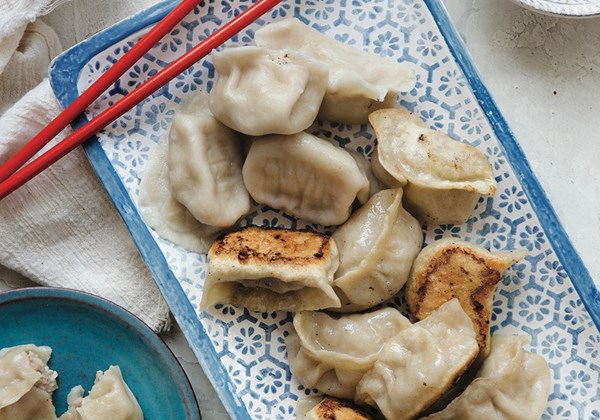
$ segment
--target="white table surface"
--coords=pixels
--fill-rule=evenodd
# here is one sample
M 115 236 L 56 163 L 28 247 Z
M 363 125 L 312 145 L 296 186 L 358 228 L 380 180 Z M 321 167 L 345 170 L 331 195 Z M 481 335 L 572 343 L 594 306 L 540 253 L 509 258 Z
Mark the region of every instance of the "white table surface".
M 484 80 L 509 124 L 554 207 L 557 214 L 595 282 L 600 286 L 600 259 L 595 256 L 600 248 L 600 122 L 598 115 L 600 91 L 600 19 L 572 20 L 539 15 L 523 9 L 505 0 L 445 0 L 447 8 Z M 205 420 L 228 419 L 227 414 L 207 380 L 180 330 L 175 326 L 172 332 L 162 335 L 181 363 L 192 383 Z M 0 267 L 0 290 L 29 285 L 27 280 Z

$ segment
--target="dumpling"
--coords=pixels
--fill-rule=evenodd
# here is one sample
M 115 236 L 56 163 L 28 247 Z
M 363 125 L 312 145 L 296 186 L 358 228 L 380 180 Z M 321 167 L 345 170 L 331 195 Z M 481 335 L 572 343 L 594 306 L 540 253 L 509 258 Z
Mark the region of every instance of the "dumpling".
M 377 177 L 372 170 L 372 166 L 366 158 L 361 154 L 353 150 L 346 149 L 349 153 L 354 159 L 359 169 L 368 180 L 369 184 L 369 188 L 368 197 L 370 198 L 374 195 L 386 187 Z
M 125 382 L 120 369 L 118 366 L 111 366 L 105 372 L 99 371 L 96 375 L 95 383 L 87 396 L 83 397 L 83 388 L 80 386 L 74 387 L 69 394 L 68 398 L 69 410 L 58 419 L 60 420 L 143 420 L 143 413 L 135 397 Z
M 145 223 L 154 230 L 162 237 L 171 241 L 175 244 L 193 252 L 206 253 L 214 241 L 220 229 L 215 227 L 202 224 L 189 212 L 185 206 L 175 199 L 171 193 L 168 172 L 167 158 L 168 150 L 168 137 L 164 135 L 155 146 L 151 153 L 141 181 L 138 204 L 139 211 Z
M 390 183 L 390 177 L 396 180 L 399 185 L 408 184 L 405 189 L 405 204 L 408 210 L 424 223 L 444 224 L 460 224 L 466 221 L 481 195 L 493 195 L 496 190 L 496 183 L 491 166 L 483 154 L 474 147 L 455 140 L 444 134 L 427 127 L 419 117 L 404 109 L 382 109 L 369 115 L 369 120 L 374 127 L 378 142 L 374 166 L 374 171 L 383 182 Z
M 50 347 L 28 344 L 7 348 L 0 350 L 0 420 L 56 420 L 55 410 L 52 401 L 52 394 L 57 388 L 56 380 L 57 374 L 47 366 L 52 351 Z
M 208 254 L 208 270 L 199 309 L 205 309 L 215 304 L 230 304 L 256 311 L 267 312 L 279 310 L 292 311 L 313 310 L 331 307 L 339 307 L 340 302 L 331 285 L 332 280 L 339 263 L 337 249 L 334 242 L 330 237 L 313 232 L 249 226 L 237 231 L 228 233 L 216 240 Z
M 406 296 L 409 309 L 416 319 L 424 319 L 444 303 L 454 298 L 458 299 L 462 306 L 473 322 L 482 354 L 486 356 L 489 351 L 490 322 L 493 292 L 501 279 L 503 271 L 526 256 L 526 251 L 518 250 L 491 252 L 481 247 L 453 238 L 446 238 L 435 241 L 421 250 L 414 262 L 406 288 Z
M 253 136 L 272 134 L 293 134 L 308 128 L 314 121 L 320 108 L 327 85 L 328 71 L 326 66 L 295 51 L 275 50 L 253 46 L 247 46 L 225 49 L 211 54 L 218 76 L 210 93 L 209 107 L 214 116 L 229 127 L 242 133 Z
M 484 361 L 482 366 L 473 382 L 469 385 L 461 395 L 454 400 L 444 409 L 425 418 L 427 420 L 538 420 L 544 411 L 550 390 L 551 374 L 547 363 L 543 357 L 523 350 L 522 346 L 528 342 L 528 338 L 524 337 L 503 335 L 496 335 L 492 337 L 490 354 Z
M 381 303 L 397 294 L 407 281 L 413 261 L 421 249 L 422 241 L 422 231 L 419 222 L 402 208 L 402 188 L 392 190 L 383 190 L 376 194 L 332 234 L 340 255 L 340 265 L 334 277 L 334 288 L 342 303 L 340 311 L 353 311 L 366 309 Z
M 357 197 L 361 203 L 367 202 L 369 191 L 369 182 L 365 174 L 361 172 L 356 162 L 347 151 L 313 135 L 303 132 L 288 136 L 272 135 L 254 140 L 251 146 L 242 170 L 244 182 L 249 193 L 256 202 L 283 210 L 301 219 L 323 225 L 339 225 L 346 221 L 350 215 L 353 203 Z
M 385 186 L 389 188 L 393 188 L 404 187 L 408 181 L 402 176 L 396 173 L 396 178 L 386 171 L 384 167 L 380 164 L 378 153 L 378 149 L 376 146 L 373 150 L 371 158 L 371 169 L 374 176 Z
M 296 420 L 377 420 L 377 416 L 373 413 L 367 411 L 365 407 L 358 407 L 347 400 L 343 400 L 326 396 L 311 397 L 299 400 L 296 409 Z
M 169 181 L 173 196 L 187 208 L 197 220 L 206 225 L 224 228 L 232 226 L 238 219 L 250 210 L 250 198 L 244 186 L 241 172 L 242 164 L 242 142 L 240 136 L 210 115 L 177 114 L 173 117 L 169 134 L 168 157 Z
M 16 402 L 35 386 L 44 388 L 50 393 L 56 389 L 56 381 L 57 373 L 48 368 L 47 364 L 50 358 L 52 351 L 50 347 L 44 346 L 36 346 L 32 344 L 0 349 L 0 410 Z
M 341 43 L 305 25 L 298 20 L 291 18 L 264 26 L 256 31 L 254 39 L 257 45 L 274 49 L 285 49 L 300 52 L 326 65 L 329 70 L 329 78 L 326 93 L 322 103 L 318 118 L 324 120 L 353 124 L 366 123 L 368 114 L 373 111 L 382 107 L 391 107 L 396 101 L 396 93 L 410 91 L 415 85 L 415 75 L 408 65 L 395 62 Z
M 374 367 L 365 374 L 357 386 L 355 400 L 359 403 L 365 403 L 376 408 L 389 420 L 406 420 L 414 418 L 437 400 L 462 374 L 478 354 L 479 349 L 471 321 L 462 309 L 457 300 L 452 300 L 442 306 L 427 318 L 403 330 L 387 341 L 380 353 Z
M 411 322 L 396 309 L 384 308 L 371 313 L 346 315 L 335 317 L 322 312 L 302 312 L 295 314 L 293 322 L 294 329 L 286 339 L 289 363 L 292 374 L 307 388 L 315 388 L 321 392 L 341 398 L 353 399 L 356 386 L 366 371 L 372 368 L 385 342 L 401 331 L 411 326 Z

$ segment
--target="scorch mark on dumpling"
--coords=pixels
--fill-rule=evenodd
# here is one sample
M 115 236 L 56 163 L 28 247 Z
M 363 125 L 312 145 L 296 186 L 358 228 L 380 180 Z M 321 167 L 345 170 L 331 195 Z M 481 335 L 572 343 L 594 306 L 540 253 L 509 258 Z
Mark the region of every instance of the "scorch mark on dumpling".
M 474 147 L 451 138 L 447 135 L 427 127 L 419 117 L 404 109 L 383 109 L 369 114 L 369 120 L 373 126 L 378 140 L 377 151 L 373 160 L 374 173 L 379 176 L 381 181 L 392 186 L 405 185 L 405 202 L 407 209 L 423 222 L 438 224 L 460 224 L 466 221 L 481 195 L 493 195 L 496 190 L 496 183 L 491 166 L 484 154 Z
M 265 312 L 280 310 L 293 311 L 319 309 L 339 306 L 340 302 L 331 285 L 333 275 L 339 264 L 337 249 L 334 242 L 330 237 L 313 232 L 249 226 L 238 231 L 230 232 L 217 239 L 208 253 L 208 271 L 204 287 L 200 308 L 205 309 L 215 304 L 230 304 L 247 308 L 251 310 Z
M 492 252 L 464 241 L 451 238 L 446 238 L 434 242 L 423 249 L 415 259 L 406 288 L 406 296 L 410 312 L 419 320 L 424 319 L 444 303 L 454 298 L 458 299 L 464 310 L 473 322 L 483 356 L 489 352 L 491 301 L 493 293 L 501 277 L 503 271 L 524 257 L 527 253 L 523 251 L 512 251 Z

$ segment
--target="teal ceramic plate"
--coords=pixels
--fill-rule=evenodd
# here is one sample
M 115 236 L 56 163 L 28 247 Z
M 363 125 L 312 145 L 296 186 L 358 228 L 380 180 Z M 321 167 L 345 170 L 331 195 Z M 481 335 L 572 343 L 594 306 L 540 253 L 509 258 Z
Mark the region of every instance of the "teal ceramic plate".
M 196 400 L 186 375 L 176 359 L 164 342 L 140 320 L 122 308 L 95 296 L 65 289 L 45 288 L 31 288 L 0 293 L 0 348 L 29 343 L 49 346 L 54 350 L 48 366 L 58 372 L 59 390 L 53 395 L 58 416 L 66 410 L 66 396 L 73 386 L 80 384 L 88 391 L 93 384 L 97 370 L 105 370 L 111 365 L 119 365 L 124 377 L 143 410 L 145 420 L 162 419 L 197 420 L 201 418 Z

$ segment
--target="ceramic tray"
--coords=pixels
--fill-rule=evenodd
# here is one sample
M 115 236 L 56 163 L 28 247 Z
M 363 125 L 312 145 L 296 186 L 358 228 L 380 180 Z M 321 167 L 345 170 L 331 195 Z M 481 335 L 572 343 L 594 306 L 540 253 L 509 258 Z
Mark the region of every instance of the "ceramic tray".
M 422 117 L 431 126 L 480 149 L 491 162 L 499 185 L 495 197 L 482 199 L 465 225 L 431 226 L 425 233 L 426 242 L 452 235 L 492 249 L 525 248 L 530 256 L 507 271 L 493 298 L 492 331 L 530 335 L 531 350 L 546 357 L 552 372 L 552 389 L 543 419 L 576 418 L 585 419 L 600 418 L 600 299 L 589 274 L 574 251 L 551 206 L 505 122 L 481 80 L 467 52 L 439 0 L 286 0 L 227 44 L 236 45 L 251 43 L 255 29 L 268 22 L 293 16 L 339 40 L 387 58 L 410 63 L 418 76 L 415 89 L 400 96 L 399 102 Z M 202 60 L 117 121 L 85 146 L 89 159 L 122 216 L 200 362 L 233 419 L 293 419 L 297 399 L 315 392 L 304 388 L 289 373 L 284 338 L 290 329 L 291 313 L 253 313 L 241 308 L 220 305 L 202 313 L 198 309 L 206 268 L 206 256 L 188 252 L 156 236 L 142 221 L 136 209 L 140 181 L 151 149 L 168 128 L 176 105 L 186 96 L 200 89 L 210 90 L 215 73 L 210 60 Z M 100 33 L 58 57 L 51 69 L 51 83 L 63 106 L 68 104 L 137 41 L 147 26 L 158 20 L 174 6 L 174 1 L 163 2 Z M 247 1 L 205 1 L 92 106 L 80 123 L 96 115 L 249 5 Z M 323 123 L 313 128 L 317 134 L 370 157 L 375 137 L 370 127 Z M 245 223 L 273 226 L 306 227 L 284 213 L 257 205 L 246 218 Z M 399 298 L 388 303 L 402 306 Z

